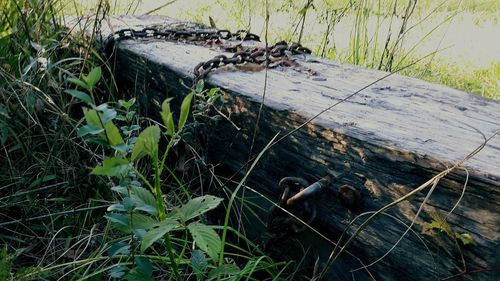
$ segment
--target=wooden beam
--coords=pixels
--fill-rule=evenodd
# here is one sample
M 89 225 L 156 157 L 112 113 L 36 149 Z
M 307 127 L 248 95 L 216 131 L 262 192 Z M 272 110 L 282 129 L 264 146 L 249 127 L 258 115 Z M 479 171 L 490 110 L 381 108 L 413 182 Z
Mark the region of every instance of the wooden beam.
M 333 193 L 325 192 L 314 200 L 319 216 L 313 224 L 335 242 L 353 218 L 361 213 L 375 211 L 401 197 L 463 158 L 484 142 L 482 134 L 488 137 L 500 130 L 500 103 L 446 87 L 395 74 L 373 85 L 321 115 L 267 152 L 251 175 L 248 184 L 266 195 L 276 198 L 279 193 L 277 182 L 285 176 L 303 177 L 312 182 L 327 175 L 336 177 L 333 188 L 349 183 L 360 191 L 362 202 L 357 209 L 346 208 Z M 409 233 L 387 257 L 370 268 L 377 280 L 434 280 L 464 272 L 461 277 L 466 280 L 493 280 L 498 277 L 500 228 L 500 136 L 495 136 L 478 154 L 441 180 Z M 250 149 L 266 79 L 266 72 L 222 71 L 209 75 L 207 83 L 225 90 L 223 111 L 242 130 L 238 131 L 228 122 L 221 121 L 209 136 L 209 160 L 219 166 L 219 172 L 229 175 L 246 171 L 242 166 L 276 134 L 285 135 L 317 113 L 387 74 L 382 72 L 315 57 L 299 55 L 295 57 L 303 72 L 290 68 L 272 69 L 267 72 L 266 94 L 254 146 Z M 118 43 L 115 69 L 121 88 L 136 96 L 152 109 L 168 96 L 179 96 L 186 92 L 179 80 L 190 83 L 194 66 L 217 55 L 218 51 L 194 45 L 154 40 L 144 41 L 129 40 Z M 425 191 L 391 209 L 370 224 L 354 241 L 349 250 L 368 264 L 382 256 L 399 238 L 413 219 L 426 195 Z M 102 31 L 106 33 L 125 27 L 138 28 L 154 25 L 174 25 L 185 24 L 169 18 L 146 16 L 112 18 Z M 469 234 L 475 242 L 464 246 L 440 232 L 433 237 L 421 233 L 424 225 L 432 221 L 430 216 L 434 211 L 445 217 L 455 234 Z M 360 266 L 357 261 L 348 261 L 330 271 L 331 278 L 351 278 L 349 271 Z M 309 242 L 323 259 L 329 255 L 332 247 L 315 238 Z M 366 271 L 355 271 L 356 280 L 368 280 Z M 351 235 L 366 215 L 346 231 Z M 460 202 L 451 214 L 447 215 L 460 198 Z M 467 169 L 469 179 L 464 192 Z

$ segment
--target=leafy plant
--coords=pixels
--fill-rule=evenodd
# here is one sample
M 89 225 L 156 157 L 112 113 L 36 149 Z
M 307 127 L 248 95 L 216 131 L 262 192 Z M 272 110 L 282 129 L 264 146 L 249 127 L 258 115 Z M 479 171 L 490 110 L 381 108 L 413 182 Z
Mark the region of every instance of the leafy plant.
M 202 95 L 203 87 L 202 81 L 193 93 L 186 95 L 181 104 L 177 125 L 170 107 L 171 98 L 163 101 L 161 116 L 164 126 L 152 125 L 139 132 L 140 127 L 131 125 L 134 115 L 134 99 L 118 101 L 119 108 L 114 108 L 108 104 L 94 105 L 92 97 L 84 92 L 66 91 L 71 96 L 86 104 L 83 108 L 85 123 L 78 131 L 79 136 L 83 137 L 88 141 L 99 145 L 112 153 L 90 172 L 95 175 L 109 178 L 111 189 L 120 199 L 108 208 L 105 217 L 115 229 L 119 231 L 123 236 L 110 245 L 108 252 L 109 258 L 119 258 L 118 263 L 108 272 L 111 277 L 139 280 L 151 280 L 153 275 L 153 258 L 147 255 L 151 251 L 156 254 L 163 253 L 167 255 L 169 270 L 178 280 L 182 280 L 180 267 L 184 264 L 183 260 L 188 254 L 188 240 L 195 245 L 189 259 L 189 266 L 200 280 L 211 267 L 209 278 L 225 275 L 232 275 L 241 272 L 235 264 L 221 263 L 222 241 L 214 227 L 204 223 L 203 214 L 219 206 L 223 199 L 209 195 L 194 198 L 168 211 L 161 182 L 162 172 L 167 169 L 165 162 L 171 148 L 177 144 L 186 125 L 194 94 Z M 72 78 L 70 82 L 91 93 L 101 77 L 101 71 L 95 68 L 81 80 Z M 139 165 L 149 162 L 153 171 L 152 178 L 140 172 Z M 184 233 L 184 245 L 180 247 L 174 243 L 173 237 L 180 233 Z M 207 91 L 206 103 L 217 97 L 215 91 Z M 118 129 L 117 123 L 124 121 L 129 124 Z M 166 140 L 166 147 L 162 150 L 160 144 L 161 140 Z
M 459 233 L 453 230 L 447 221 L 441 216 L 436 212 L 429 212 L 432 221 L 423 225 L 422 232 L 432 236 L 434 236 L 433 230 L 438 231 L 445 234 L 454 241 L 460 241 L 464 245 L 471 245 L 475 243 L 472 237 L 469 233 Z
M 62 91 L 67 87 L 66 77 L 80 77 L 80 72 L 94 65 L 94 56 L 84 58 L 72 50 L 87 51 L 88 46 L 76 41 L 74 37 L 66 32 L 62 26 L 60 0 L 10 0 L 0 2 L 0 146 L 2 151 L 0 157 L 0 184 L 1 188 L 0 203 L 1 223 L 13 223 L 0 228 L 0 249 L 7 245 L 11 267 L 11 280 L 33 279 L 44 279 L 36 273 L 38 267 L 55 262 L 79 240 L 96 223 L 92 211 L 67 211 L 96 207 L 96 203 L 108 196 L 96 178 L 89 178 L 87 166 L 95 155 L 81 139 L 76 137 L 75 128 L 80 117 L 74 110 L 74 98 Z M 43 245 L 47 247 L 44 255 L 36 245 Z M 47 244 L 43 242 L 53 239 L 53 243 Z M 63 216 L 53 215 L 58 213 L 68 213 Z M 44 216 L 52 218 L 49 224 Z M 23 220 L 38 218 L 27 223 Z
M 56 0 L 1 1 L 0 35 L 0 144 L 6 157 L 0 156 L 3 169 L 0 178 L 3 193 L 0 197 L 2 218 L 12 218 L 1 234 L 0 272 L 0 280 L 68 279 L 97 279 L 107 277 L 134 280 L 147 280 L 169 273 L 173 279 L 182 280 L 187 273 L 200 280 L 249 276 L 260 270 L 277 278 L 290 263 L 274 262 L 240 233 L 229 226 L 211 225 L 205 214 L 223 204 L 222 199 L 211 195 L 196 197 L 183 183 L 167 165 L 177 145 L 187 139 L 191 131 L 205 120 L 220 117 L 208 115 L 223 92 L 218 89 L 204 89 L 203 80 L 183 100 L 179 109 L 171 108 L 171 98 L 162 102 L 160 123 L 153 122 L 143 128 L 145 118 L 137 115 L 136 98 L 115 100 L 108 80 L 102 76 L 111 70 L 92 48 L 88 39 L 79 39 L 80 33 L 68 33 L 59 25 L 62 18 L 60 2 Z M 224 244 L 219 236 L 224 231 L 239 238 L 242 244 L 232 245 L 229 236 Z M 104 218 L 93 212 L 111 201 Z M 173 178 L 183 190 L 171 189 L 168 178 Z M 50 240 L 43 255 L 39 248 L 26 245 L 44 245 Z M 14 235 L 24 227 L 29 235 Z M 107 221 L 106 227 L 101 230 L 101 221 Z M 51 224 L 45 223 L 44 216 L 51 219 Z M 89 165 L 93 176 L 88 178 Z M 30 223 L 21 223 L 27 217 Z
M 114 227 L 130 237 L 131 245 L 126 251 L 133 251 L 132 258 L 137 248 L 136 242 L 142 243 L 141 250 L 144 251 L 157 241 L 166 235 L 166 243 L 172 267 L 177 271 L 176 263 L 172 255 L 172 246 L 167 233 L 180 223 L 174 218 L 167 218 L 160 182 L 162 168 L 159 164 L 164 162 L 169 150 L 175 142 L 178 134 L 182 129 L 187 119 L 192 93 L 183 100 L 179 121 L 178 130 L 172 125 L 173 117 L 169 107 L 169 101 L 164 101 L 162 114 L 168 129 L 164 135 L 170 137 L 170 141 L 164 153 L 163 161 L 159 161 L 158 146 L 162 133 L 158 125 L 149 126 L 141 132 L 136 138 L 132 136 L 133 132 L 140 130 L 137 126 L 133 128 L 129 126 L 122 127 L 122 132 L 114 123 L 118 115 L 117 110 L 105 103 L 98 106 L 94 105 L 90 96 L 83 92 L 73 90 L 66 92 L 91 107 L 83 109 L 86 123 L 78 132 L 79 136 L 86 137 L 87 141 L 93 142 L 113 150 L 113 156 L 104 159 L 103 163 L 92 170 L 92 174 L 116 179 L 120 183 L 111 189 L 122 197 L 120 202 L 110 206 L 106 217 Z M 114 268 L 112 273 L 114 277 L 122 276 L 116 268 L 127 269 L 127 273 L 122 272 L 124 277 L 131 276 L 149 278 L 153 275 L 149 259 L 142 257 L 138 259 L 133 257 L 133 268 L 129 269 L 123 266 Z M 83 80 L 72 78 L 70 82 L 92 93 L 94 87 L 101 78 L 101 68 L 94 68 L 89 74 L 83 76 Z M 134 165 L 143 157 L 147 157 L 153 162 L 155 173 L 153 185 L 143 176 L 139 172 Z M 135 102 L 135 98 L 127 101 L 120 100 L 119 104 L 126 113 L 118 119 L 130 122 L 134 118 L 134 113 L 131 109 Z M 141 182 L 136 179 L 138 174 L 151 190 L 142 187 Z M 127 137 L 124 141 L 122 133 Z M 173 272 L 178 276 L 178 272 Z

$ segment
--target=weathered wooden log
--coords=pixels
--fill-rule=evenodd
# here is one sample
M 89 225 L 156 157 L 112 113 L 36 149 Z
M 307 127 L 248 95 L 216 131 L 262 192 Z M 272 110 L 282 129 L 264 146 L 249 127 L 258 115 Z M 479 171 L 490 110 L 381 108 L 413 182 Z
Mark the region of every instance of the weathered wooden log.
M 500 129 L 500 103 L 442 86 L 395 74 L 369 87 L 321 115 L 267 151 L 249 178 L 248 185 L 276 200 L 280 192 L 277 185 L 280 179 L 287 176 L 303 177 L 312 182 L 327 175 L 334 177 L 333 189 L 347 183 L 360 191 L 361 201 L 356 209 L 347 208 L 334 193 L 324 192 L 314 202 L 319 212 L 314 226 L 335 242 L 354 217 L 364 212 L 375 211 L 403 196 L 463 158 L 484 142 L 482 134 L 489 137 Z M 377 280 L 434 280 L 458 274 L 457 280 L 499 280 L 500 254 L 500 136 L 496 136 L 476 155 L 440 180 L 412 228 L 390 254 L 368 269 Z M 215 128 L 208 148 L 211 162 L 221 164 L 218 171 L 228 175 L 245 172 L 243 165 L 279 132 L 281 136 L 297 127 L 317 113 L 387 74 L 316 57 L 299 55 L 294 58 L 307 72 L 300 72 L 293 68 L 271 69 L 266 72 L 222 71 L 209 75 L 206 83 L 224 89 L 224 111 L 241 130 L 237 131 L 228 121 Z M 117 45 L 115 70 L 121 88 L 138 97 L 144 104 L 159 105 L 165 97 L 179 95 L 185 92 L 180 80 L 189 85 L 194 65 L 216 56 L 219 52 L 204 47 L 158 40 L 141 41 L 127 40 Z M 430 187 L 399 204 L 368 224 L 348 249 L 367 265 L 377 260 L 395 244 L 414 218 Z M 154 25 L 172 25 L 179 22 L 165 17 L 135 17 L 125 16 L 109 20 L 113 28 L 104 25 L 104 34 L 125 27 L 138 28 Z M 331 279 L 351 279 L 350 270 L 360 267 L 358 262 L 342 254 L 348 261 L 330 271 Z M 447 232 L 433 229 L 435 235 L 421 234 L 424 226 L 432 221 L 434 212 L 446 219 L 450 227 Z M 320 239 L 311 239 L 307 242 L 325 259 L 334 248 Z M 266 94 L 252 150 L 251 146 L 264 89 Z M 454 235 L 469 235 L 475 243 L 465 245 Z M 357 280 L 369 279 L 366 271 L 360 270 L 353 273 Z M 362 216 L 346 233 L 350 234 L 369 216 Z M 457 202 L 458 206 L 448 215 Z

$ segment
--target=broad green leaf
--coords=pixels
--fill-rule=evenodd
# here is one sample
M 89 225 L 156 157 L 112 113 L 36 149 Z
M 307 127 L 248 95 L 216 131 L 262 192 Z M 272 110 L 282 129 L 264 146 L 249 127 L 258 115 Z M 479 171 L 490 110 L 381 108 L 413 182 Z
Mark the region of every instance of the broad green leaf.
M 137 205 L 134 210 L 138 211 L 142 211 L 152 215 L 158 215 L 158 211 L 155 206 L 143 204 L 144 205 Z
M 221 240 L 219 236 L 212 227 L 196 222 L 195 222 L 188 225 L 188 228 L 194 240 L 198 247 L 206 253 L 215 261 L 218 259 L 218 255 L 221 248 Z
M 114 158 L 108 158 L 104 160 L 102 166 L 98 166 L 93 169 L 91 173 L 91 174 L 98 175 L 103 175 L 113 177 L 117 177 L 122 178 L 128 174 L 130 167 L 129 163 L 126 159 L 113 157 Z
M 115 243 L 110 247 L 108 251 L 108 255 L 112 257 L 112 256 L 119 255 L 129 255 L 130 253 L 130 245 L 126 243 L 122 242 L 118 242 L 116 243 Z
M 140 240 L 138 241 L 142 241 L 144 237 L 144 236 L 147 232 L 146 230 L 142 229 L 135 229 L 131 232 Z
M 157 221 L 156 221 L 149 216 L 137 213 L 133 213 L 131 217 L 131 225 L 130 225 L 132 229 L 143 229 L 148 230 L 154 227 L 157 223 Z
M 93 109 L 83 108 L 85 119 L 87 123 L 87 124 L 92 125 L 96 127 L 103 128 L 103 126 L 97 111 Z
M 158 223 L 148 216 L 136 213 L 133 213 L 131 217 L 128 213 L 109 213 L 104 216 L 113 223 L 113 227 L 123 232 L 128 234 L 133 232 L 135 233 L 140 230 L 144 231 L 150 229 Z
M 122 204 L 118 203 L 117 204 L 113 204 L 108 207 L 107 210 L 109 212 L 117 211 L 118 212 L 122 212 L 126 211 L 126 209 Z
M 110 146 L 117 152 L 123 155 L 124 154 L 126 154 L 129 148 L 129 146 L 124 143 L 120 143 L 122 144 L 114 145 Z
M 140 130 L 140 126 L 136 125 L 131 125 L 130 127 L 128 126 L 123 126 L 120 128 L 125 135 L 130 135 L 135 131 L 136 131 Z
M 124 141 L 122 137 L 118 128 L 111 122 L 110 122 L 105 125 L 105 133 L 109 140 L 109 144 L 112 146 L 117 146 L 124 143 Z M 104 138 L 105 140 L 105 135 Z
M 128 193 L 128 192 L 127 188 L 126 188 L 122 186 L 115 186 L 110 189 L 118 193 L 123 195 L 127 195 Z
M 106 124 L 116 118 L 117 114 L 116 110 L 112 108 L 108 107 L 105 103 L 106 107 L 100 110 L 101 114 L 100 113 L 101 121 L 104 124 Z
M 208 281 L 224 276 L 231 276 L 239 274 L 241 270 L 239 269 L 237 265 L 233 264 L 223 264 L 210 271 L 207 281 Z
M 99 133 L 99 135 L 103 140 L 108 141 L 109 139 L 109 145 L 116 146 L 124 143 L 123 139 L 118 128 L 111 122 L 109 122 L 103 127 L 103 123 L 101 119 L 103 114 L 99 114 L 96 110 L 92 109 L 84 108 L 84 115 L 88 125 L 92 125 L 94 127 L 104 128 L 104 132 Z
M 101 104 L 97 106 L 92 106 L 93 109 L 98 111 L 102 111 L 108 108 L 108 107 L 107 103 L 102 103 L 104 104 Z
M 132 121 L 136 113 L 136 112 L 132 110 L 132 111 L 127 112 L 126 116 L 126 120 L 128 121 Z
M 170 218 L 169 218 L 165 220 L 161 222 L 160 221 L 159 227 L 149 230 L 144 236 L 141 246 L 141 251 L 143 252 L 147 249 L 154 243 L 160 239 L 167 233 L 173 229 L 177 224 L 178 226 L 178 221 L 174 219 Z
M 128 197 L 123 198 L 122 203 L 123 206 L 126 211 L 129 211 L 133 209 L 136 205 L 136 201 L 132 199 L 133 198 L 126 196 Z
M 460 234 L 456 234 L 456 238 L 460 240 L 464 245 L 474 244 L 475 242 L 472 237 L 469 233 L 462 233 Z
M 152 277 L 153 267 L 149 259 L 145 257 L 136 257 L 135 260 L 136 267 L 139 272 L 140 272 L 145 276 Z
M 96 124 L 103 125 L 104 125 L 116 118 L 117 114 L 116 110 L 114 108 L 110 107 L 105 103 L 98 106 L 90 105 L 92 106 L 92 110 L 87 110 L 92 114 L 93 114 L 91 122 Z M 97 112 L 99 112 L 99 115 L 97 115 Z
M 118 114 L 117 115 L 115 118 L 115 120 L 122 121 L 127 121 L 126 117 L 124 115 Z
M 137 268 L 133 268 L 123 277 L 125 280 L 132 281 L 152 281 L 154 280 L 152 276 L 148 276 L 143 273 Z
M 101 146 L 107 146 L 108 144 L 108 142 L 104 140 L 99 136 L 87 136 L 85 139 L 85 141 L 89 143 L 93 143 L 97 144 Z
M 439 230 L 445 232 L 450 238 L 454 238 L 454 233 L 451 227 L 448 223 L 439 213 L 435 212 L 429 212 L 429 214 L 432 219 L 433 220 L 429 223 L 424 223 L 422 230 L 423 233 L 429 233 L 429 230 L 433 229 L 435 230 Z
M 68 89 L 63 91 L 65 92 L 81 101 L 82 101 L 88 104 L 92 104 L 93 103 L 91 97 L 87 94 L 81 91 L 77 90 Z
M 88 84 L 85 82 L 77 78 L 67 78 L 67 81 L 81 87 L 82 88 L 89 90 L 88 89 L 90 88 Z
M 154 215 L 155 214 L 157 214 L 156 201 L 156 200 L 152 193 L 148 190 L 142 187 L 138 186 L 132 186 L 131 189 L 132 193 L 131 197 L 136 201 L 136 209 L 144 211 Z
M 100 80 L 102 75 L 102 71 L 100 67 L 95 67 L 90 71 L 88 75 L 84 77 L 84 79 L 89 88 L 90 89 L 94 87 L 96 83 Z
M 116 266 L 112 268 L 108 271 L 108 273 L 111 278 L 122 278 L 125 274 L 128 269 L 126 266 Z
M 158 144 L 161 134 L 160 129 L 158 125 L 154 125 L 147 128 L 139 135 L 132 151 L 131 161 L 135 161 L 145 156 L 148 155 L 153 158 L 156 153 L 158 148 Z
M 91 136 L 86 138 L 86 142 L 93 143 L 103 146 L 106 146 L 110 144 L 106 141 L 100 136 Z
M 167 134 L 172 137 L 174 136 L 175 132 L 175 126 L 172 113 L 170 109 L 170 101 L 173 99 L 171 98 L 165 100 L 162 104 L 162 110 L 161 115 L 163 122 L 167 129 Z
M 197 82 L 195 91 L 198 93 L 201 93 L 203 91 L 205 84 L 204 86 L 204 81 L 205 80 L 201 79 Z
M 190 262 L 190 266 L 192 267 L 195 274 L 200 275 L 205 271 L 208 266 L 208 262 L 206 257 L 204 253 L 199 250 L 195 250 L 191 252 Z
M 192 199 L 185 204 L 181 208 L 177 209 L 177 214 L 181 219 L 183 221 L 188 221 L 188 220 L 199 216 L 212 209 L 216 208 L 220 203 L 224 199 L 209 195 L 202 196 Z
M 211 88 L 207 94 L 207 96 L 214 100 L 215 100 L 221 96 L 222 94 L 220 90 L 220 88 Z
M 127 111 L 135 104 L 136 100 L 136 98 L 132 98 L 128 100 L 128 101 L 120 99 L 118 102 L 120 105 L 121 106 L 127 110 Z
M 100 127 L 95 126 L 90 124 L 83 126 L 78 129 L 78 136 L 82 137 L 90 134 L 91 135 L 97 135 L 105 131 L 104 130 L 104 129 Z
M 113 223 L 119 224 L 119 225 L 127 227 L 129 222 L 128 218 L 129 217 L 125 215 L 120 213 L 109 213 L 104 216 L 104 217 Z
M 113 109 L 110 108 L 103 111 L 102 110 L 101 120 L 104 125 L 105 125 L 110 122 L 117 117 L 117 112 Z
M 153 205 L 153 207 L 157 203 L 155 198 L 153 195 L 149 190 L 142 187 L 136 186 L 132 186 L 131 188 L 132 192 L 132 196 L 136 197 L 142 201 L 140 202 L 142 202 L 149 205 Z
M 191 102 L 191 101 L 193 97 L 193 93 L 189 93 L 184 99 L 181 105 L 180 114 L 178 124 L 178 131 L 181 131 L 183 128 L 187 120 L 189 113 Z

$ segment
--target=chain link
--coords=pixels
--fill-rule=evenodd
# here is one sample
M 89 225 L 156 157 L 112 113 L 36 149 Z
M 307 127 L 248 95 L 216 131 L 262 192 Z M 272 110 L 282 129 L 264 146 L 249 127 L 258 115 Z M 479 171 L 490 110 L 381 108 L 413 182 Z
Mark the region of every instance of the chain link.
M 226 65 L 257 64 L 267 67 L 286 66 L 290 65 L 280 59 L 291 55 L 302 54 L 311 54 L 311 50 L 297 43 L 289 44 L 285 41 L 281 41 L 271 46 L 266 47 L 258 46 L 242 46 L 241 41 L 255 41 L 260 42 L 259 36 L 244 30 L 239 30 L 233 33 L 228 30 L 206 29 L 173 29 L 159 30 L 155 28 L 147 27 L 141 30 L 130 29 L 130 28 L 117 31 L 110 35 L 104 42 L 104 51 L 109 54 L 112 50 L 114 45 L 118 42 L 129 39 L 152 38 L 170 41 L 183 41 L 187 43 L 202 45 L 220 46 L 226 51 L 234 54 L 230 57 L 223 55 L 218 55 L 207 61 L 201 62 L 195 66 L 193 73 L 196 79 L 204 79 L 211 71 Z M 228 41 L 238 41 L 241 43 L 234 46 L 223 46 L 223 43 Z
M 331 176 L 327 176 L 309 185 L 307 181 L 302 178 L 292 177 L 286 177 L 279 181 L 279 186 L 282 191 L 278 204 L 279 208 L 273 205 L 269 211 L 268 230 L 276 236 L 274 237 L 283 237 L 289 234 L 296 234 L 306 230 L 306 226 L 293 218 L 288 214 L 281 209 L 283 209 L 292 213 L 310 225 L 315 220 L 316 214 L 316 208 L 314 203 L 309 200 L 317 194 L 328 188 L 332 181 Z
M 273 205 L 269 211 L 269 216 L 267 224 L 268 231 L 274 235 L 275 237 L 280 239 L 291 234 L 296 234 L 306 230 L 306 226 L 296 220 L 283 210 L 283 209 L 294 214 L 296 216 L 310 224 L 313 222 L 316 216 L 316 209 L 314 205 L 305 200 L 299 204 L 290 203 L 290 199 L 298 195 L 302 191 L 306 190 L 309 184 L 305 179 L 294 177 L 286 177 L 279 181 L 279 187 L 282 191 L 277 206 Z

